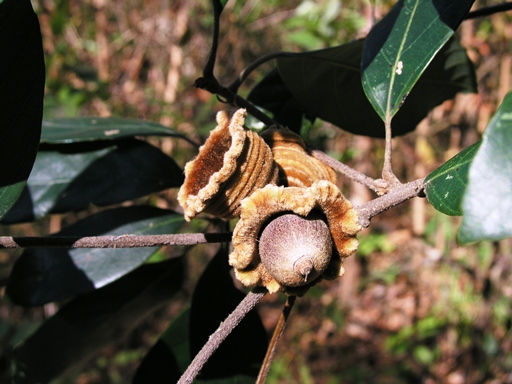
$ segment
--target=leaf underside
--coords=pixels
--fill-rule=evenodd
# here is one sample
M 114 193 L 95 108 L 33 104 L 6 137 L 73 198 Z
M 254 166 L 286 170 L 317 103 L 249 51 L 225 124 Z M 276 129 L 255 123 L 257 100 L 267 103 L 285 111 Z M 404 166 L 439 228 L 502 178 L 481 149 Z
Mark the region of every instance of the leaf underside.
M 184 136 L 172 129 L 164 126 L 158 123 L 141 120 L 112 117 L 107 118 L 95 117 L 81 117 L 79 118 L 51 119 L 44 119 L 42 125 L 41 143 L 48 144 L 60 144 L 84 142 L 104 140 L 117 140 L 121 138 L 125 138 L 139 136 L 161 136 L 182 137 Z
M 14 264 L 6 290 L 7 295 L 17 304 L 25 306 L 38 306 L 49 302 L 66 300 L 78 294 L 91 291 L 101 287 L 125 275 L 146 261 L 158 248 L 154 247 L 106 249 L 99 248 L 89 249 L 64 249 L 38 248 L 25 250 Z M 66 228 L 55 235 L 64 236 L 111 236 L 165 234 L 175 233 L 185 223 L 182 215 L 148 206 L 135 206 L 108 210 L 92 215 Z
M 139 140 L 128 139 L 112 142 L 100 142 L 80 144 L 54 145 L 45 145 L 38 155 L 31 175 L 20 199 L 1 222 L 8 224 L 30 221 L 41 218 L 48 214 L 83 210 L 89 208 L 91 204 L 97 206 L 107 206 L 144 196 L 170 188 L 179 187 L 183 181 L 183 173 L 179 166 L 159 149 Z

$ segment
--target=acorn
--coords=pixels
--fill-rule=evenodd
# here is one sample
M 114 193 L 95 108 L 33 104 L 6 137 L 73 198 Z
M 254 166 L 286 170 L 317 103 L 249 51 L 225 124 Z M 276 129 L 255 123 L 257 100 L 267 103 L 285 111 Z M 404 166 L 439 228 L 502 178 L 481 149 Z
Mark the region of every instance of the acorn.
M 294 214 L 285 214 L 272 219 L 264 228 L 259 239 L 259 252 L 261 261 L 265 266 L 268 272 L 283 286 L 298 287 L 308 284 L 320 276 L 327 268 L 331 259 L 333 243 L 330 231 L 322 215 L 315 210 L 305 217 Z
M 313 285 L 324 279 L 331 280 L 344 274 L 343 261 L 357 250 L 358 244 L 356 236 L 361 229 L 356 212 L 350 203 L 335 185 L 326 180 L 321 180 L 306 188 L 268 185 L 255 191 L 241 202 L 241 214 L 233 232 L 233 250 L 229 256 L 229 263 L 234 269 L 236 278 L 246 286 L 265 286 L 271 294 L 280 291 L 290 295 L 302 295 Z

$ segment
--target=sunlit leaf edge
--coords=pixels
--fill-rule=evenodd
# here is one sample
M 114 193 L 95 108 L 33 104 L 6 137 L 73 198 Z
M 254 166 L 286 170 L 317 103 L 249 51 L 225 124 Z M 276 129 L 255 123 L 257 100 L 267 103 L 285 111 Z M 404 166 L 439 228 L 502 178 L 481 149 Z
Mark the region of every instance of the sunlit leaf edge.
M 464 191 L 467 185 L 468 169 L 481 144 L 481 140 L 460 152 L 445 163 L 430 173 L 425 179 L 426 186 L 425 191 L 428 201 L 433 205 L 435 209 L 445 214 L 452 216 L 458 216 L 462 215 L 462 209 L 461 202 Z M 451 195 L 448 204 L 443 202 L 448 198 L 450 193 L 459 191 L 459 195 Z M 451 187 L 447 186 L 451 183 Z

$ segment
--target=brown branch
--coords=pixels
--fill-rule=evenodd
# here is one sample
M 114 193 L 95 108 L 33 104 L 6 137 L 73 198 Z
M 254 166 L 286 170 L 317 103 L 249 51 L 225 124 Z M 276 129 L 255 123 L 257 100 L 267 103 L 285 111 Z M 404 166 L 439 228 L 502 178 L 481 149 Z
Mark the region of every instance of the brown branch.
M 211 335 L 206 343 L 196 356 L 178 381 L 178 384 L 187 384 L 192 383 L 204 365 L 227 337 L 247 314 L 251 311 L 267 292 L 266 290 L 259 288 L 249 292 L 233 312 L 223 321 L 215 332 Z
M 202 233 L 157 235 L 142 235 L 98 236 L 87 237 L 75 236 L 58 236 L 24 237 L 0 236 L 0 249 L 11 248 L 125 248 L 171 246 L 190 245 L 209 243 L 231 242 L 232 233 L 228 232 L 221 233 Z M 393 187 L 388 193 L 354 209 L 358 212 L 360 224 L 365 227 L 369 226 L 371 218 L 413 197 L 420 196 L 425 186 L 424 179 L 420 179 Z
M 146 247 L 188 245 L 211 243 L 230 242 L 232 234 L 228 233 L 201 233 L 181 234 L 159 235 L 144 235 L 140 236 L 134 235 L 106 236 L 96 236 L 88 237 L 72 236 L 18 237 L 4 236 L 0 237 L 0 248 L 33 248 L 37 247 L 52 248 L 125 248 Z
M 331 157 L 322 151 L 315 149 L 309 149 L 312 156 L 316 158 L 325 164 L 329 166 L 337 172 L 347 177 L 351 180 L 355 181 L 382 195 L 383 187 L 386 187 L 380 183 L 383 180 L 376 180 L 354 169 Z
M 281 314 L 273 334 L 265 357 L 255 384 L 264 384 L 266 380 L 274 355 L 276 350 L 277 344 L 283 333 L 290 313 L 296 300 L 296 296 L 289 296 Z
M 364 227 L 368 227 L 370 223 L 371 218 L 389 209 L 402 203 L 411 198 L 423 195 L 425 184 L 424 179 L 419 179 L 405 184 L 401 184 L 394 187 L 386 194 L 360 206 L 355 208 L 359 216 L 359 223 Z

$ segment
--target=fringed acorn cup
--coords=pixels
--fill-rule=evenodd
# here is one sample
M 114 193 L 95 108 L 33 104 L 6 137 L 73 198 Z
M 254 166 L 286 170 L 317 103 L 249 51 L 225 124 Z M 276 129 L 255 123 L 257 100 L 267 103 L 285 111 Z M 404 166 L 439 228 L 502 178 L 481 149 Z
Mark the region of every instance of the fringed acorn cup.
M 289 295 L 302 295 L 313 285 L 323 279 L 333 279 L 344 274 L 343 261 L 358 249 L 357 233 L 361 230 L 356 213 L 351 204 L 334 184 L 326 180 L 313 183 L 309 188 L 288 187 L 269 185 L 256 191 L 241 202 L 241 216 L 234 230 L 232 242 L 234 249 L 229 258 L 229 264 L 235 268 L 236 277 L 246 286 L 264 285 L 271 293 L 282 291 Z
M 335 184 L 336 182 L 336 173 L 329 167 L 310 155 L 307 150 L 306 144 L 302 138 L 287 128 L 282 128 L 271 127 L 261 133 L 261 136 L 270 147 L 273 153 L 274 161 L 279 165 L 279 185 L 283 185 L 287 187 L 309 187 L 315 182 L 322 180 L 327 180 Z
M 185 218 L 189 221 L 203 211 L 222 218 L 231 218 L 238 217 L 240 213 L 240 202 L 255 190 L 269 184 L 275 184 L 278 179 L 278 169 L 268 145 L 255 133 L 244 128 L 246 113 L 245 109 L 238 109 L 230 119 L 226 111 L 222 111 L 217 114 L 217 126 L 211 133 L 204 145 L 200 148 L 198 156 L 185 166 L 185 181 L 178 194 L 178 201 L 184 209 Z

